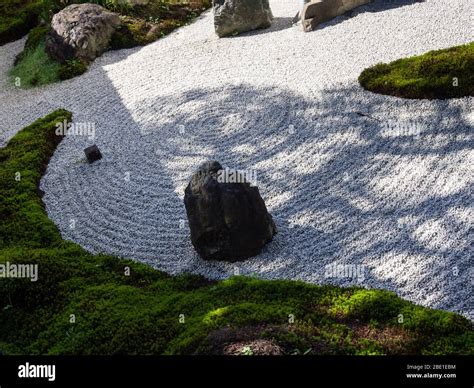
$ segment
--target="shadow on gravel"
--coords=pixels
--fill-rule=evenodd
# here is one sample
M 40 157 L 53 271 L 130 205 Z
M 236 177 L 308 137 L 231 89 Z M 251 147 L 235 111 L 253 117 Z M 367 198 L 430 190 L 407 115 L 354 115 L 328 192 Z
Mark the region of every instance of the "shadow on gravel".
M 293 23 L 293 17 L 274 17 L 274 18 L 270 27 L 265 29 L 261 29 L 239 34 L 239 36 L 252 35 L 257 35 L 269 33 L 284 30 L 292 27 Z M 297 7 L 295 7 L 295 15 L 297 11 Z
M 352 10 L 347 12 L 343 15 L 339 16 L 332 20 L 322 24 L 316 27 L 315 31 L 339 24 L 351 18 L 363 13 L 368 12 L 374 13 L 377 12 L 382 12 L 397 8 L 398 8 L 415 4 L 425 2 L 425 0 L 374 0 L 373 2 L 356 8 Z
M 163 109 L 155 110 L 156 121 L 148 121 L 145 125 L 163 160 L 175 158 L 190 159 L 187 172 L 206 159 L 217 159 L 225 165 L 242 169 L 257 169 L 260 188 L 280 229 L 274 245 L 270 244 L 262 258 L 268 265 L 267 276 L 315 272 L 323 283 L 324 266 L 333 262 L 366 265 L 370 271 L 364 284 L 400 292 L 407 282 L 415 282 L 413 289 L 425 290 L 427 299 L 434 293 L 449 296 L 453 289 L 461 291 L 467 279 L 469 252 L 469 231 L 458 212 L 466 215 L 472 199 L 470 192 L 474 187 L 467 177 L 455 171 L 463 166 L 453 162 L 474 146 L 473 136 L 458 107 L 447 108 L 444 102 L 434 103 L 445 109 L 421 115 L 417 123 L 394 117 L 390 123 L 381 117 L 390 109 L 407 106 L 403 99 L 390 99 L 375 95 L 367 102 L 358 88 L 326 90 L 317 101 L 303 98 L 285 90 L 271 88 L 257 89 L 245 85 L 225 87 L 225 94 L 221 90 L 195 89 L 180 95 L 142 101 L 140 105 L 147 112 L 154 111 L 153 107 L 176 106 L 163 117 Z M 281 271 L 271 266 L 271 258 L 285 256 L 296 258 Z M 415 278 L 404 278 L 406 265 L 416 274 Z M 461 179 L 450 192 L 447 180 L 456 180 L 458 175 Z M 454 277 L 452 271 L 457 265 L 464 275 Z M 444 232 L 449 242 L 439 238 Z M 177 171 L 167 170 L 168 175 L 173 176 Z M 159 124 L 160 119 L 170 124 Z M 185 128 L 180 135 L 178 127 Z M 443 283 L 447 289 L 438 289 Z M 437 278 L 433 285 L 433 273 Z
M 63 234 L 89 249 L 139 259 L 165 271 L 193 271 L 204 263 L 194 255 L 187 228 L 180 228 L 180 221 L 187 219 L 181 195 L 192 172 L 205 160 L 214 159 L 229 167 L 256 170 L 260 190 L 279 229 L 278 235 L 242 274 L 256 272 L 264 278 L 290 277 L 318 283 L 331 283 L 344 286 L 357 284 L 393 290 L 403 297 L 423 299 L 431 306 L 454 310 L 468 307 L 469 230 L 465 217 L 472 203 L 472 182 L 463 173 L 462 160 L 474 144 L 469 125 L 462 116 L 459 105 L 436 101 L 430 103 L 431 110 L 420 112 L 416 123 L 403 121 L 399 111 L 412 112 L 416 107 L 401 99 L 369 94 L 356 86 L 325 90 L 314 100 L 276 87 L 255 87 L 245 84 L 224 86 L 220 88 L 197 88 L 170 95 L 158 95 L 127 105 L 103 71 L 101 78 L 85 76 L 68 101 L 55 101 L 55 105 L 74 110 L 74 120 L 87 121 L 99 117 L 97 142 L 105 157 L 91 167 L 81 165 L 55 166 L 55 176 L 61 184 L 49 183 L 46 196 L 66 198 L 54 220 L 64 219 Z M 331 264 L 352 264 L 366 266 L 365 279 L 359 284 L 352 279 L 325 278 L 325 267 Z M 81 156 L 82 147 L 90 145 L 83 137 L 63 140 Z M 79 230 L 69 236 L 66 225 L 71 214 L 78 218 Z M 220 276 L 230 275 L 220 267 L 209 263 L 209 269 Z M 134 177 L 132 185 L 125 185 L 121 179 L 126 171 Z M 453 276 L 452 269 L 457 266 L 460 275 Z M 429 302 L 435 294 L 438 302 Z M 54 161 L 62 154 L 57 152 Z

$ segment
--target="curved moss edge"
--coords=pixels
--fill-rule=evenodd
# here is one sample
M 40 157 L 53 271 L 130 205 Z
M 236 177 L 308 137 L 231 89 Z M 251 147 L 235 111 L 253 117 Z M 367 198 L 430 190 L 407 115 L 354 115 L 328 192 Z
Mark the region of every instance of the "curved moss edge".
M 142 264 L 106 255 L 92 255 L 76 244 L 62 239 L 58 230 L 45 211 L 38 186 L 48 162 L 61 138 L 55 135 L 56 124 L 71 120 L 71 112 L 58 110 L 22 129 L 0 153 L 0 263 L 38 264 L 38 280 L 0 278 L 0 351 L 5 354 L 221 354 L 226 342 L 262 338 L 273 342 L 287 354 L 472 354 L 474 350 L 474 333 L 470 322 L 457 314 L 416 306 L 387 291 L 312 285 L 294 281 L 265 281 L 247 277 L 234 277 L 224 281 L 215 282 L 196 275 L 170 276 Z
M 387 64 L 378 64 L 363 71 L 359 77 L 359 81 L 362 87 L 370 91 L 381 94 L 412 99 L 438 99 L 459 98 L 469 96 L 474 96 L 474 43 L 471 43 L 446 49 L 431 51 L 422 55 L 397 60 Z
M 0 46 L 18 39 L 25 35 L 33 28 L 38 25 L 40 16 L 44 9 L 43 0 L 10 0 L 0 3 Z

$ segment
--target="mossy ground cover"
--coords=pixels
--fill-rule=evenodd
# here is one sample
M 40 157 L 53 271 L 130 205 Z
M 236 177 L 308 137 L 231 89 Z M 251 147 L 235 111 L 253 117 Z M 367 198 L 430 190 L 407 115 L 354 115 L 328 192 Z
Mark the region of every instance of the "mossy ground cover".
M 59 231 L 46 214 L 38 185 L 49 160 L 61 138 L 55 135 L 56 123 L 71 119 L 70 112 L 58 110 L 20 131 L 0 153 L 0 263 L 38 264 L 38 281 L 32 282 L 28 279 L 0 278 L 0 350 L 6 354 L 221 354 L 226 346 L 262 338 L 282 349 L 282 354 L 474 354 L 474 333 L 470 322 L 459 315 L 416 306 L 386 291 L 311 285 L 293 281 L 265 281 L 249 277 L 234 277 L 217 283 L 195 275 L 169 276 L 142 264 L 106 255 L 92 255 L 74 243 L 62 240 Z M 241 354 L 252 354 L 251 345 L 244 345 Z
M 39 23 L 41 14 L 43 10 L 43 0 L 2 0 L 0 3 L 0 45 L 16 40 L 27 34 L 30 29 L 34 27 Z
M 9 74 L 11 81 L 17 86 L 27 88 L 44 85 L 75 77 L 86 72 L 88 67 L 87 63 L 77 59 L 68 60 L 63 63 L 59 63 L 49 58 L 45 51 L 45 35 L 49 30 L 49 26 L 40 25 L 31 30 L 25 43 L 24 49 L 16 58 L 15 63 Z
M 386 64 L 378 64 L 363 71 L 359 78 L 359 82 L 366 90 L 382 94 L 413 99 L 437 99 L 458 98 L 468 96 L 474 96 L 474 42 L 470 44 L 434 51 L 418 56 L 402 59 Z
M 121 15 L 122 25 L 113 36 L 111 42 L 111 48 L 116 49 L 127 48 L 144 45 L 150 43 L 180 27 L 190 22 L 196 17 L 211 6 L 212 0 L 196 0 L 190 1 L 168 0 L 152 0 L 147 6 L 126 7 L 122 10 L 119 6 L 118 11 Z M 114 5 L 109 4 L 108 7 L 114 9 Z
M 122 2 L 110 0 L 91 0 L 87 2 L 97 3 L 112 11 L 119 13 L 122 21 L 111 39 L 110 48 L 115 49 L 131 48 L 148 44 L 166 35 L 175 29 L 188 23 L 211 5 L 211 0 L 194 0 L 189 2 L 176 0 L 151 0 L 148 5 L 129 7 Z M 74 3 L 86 2 L 81 0 L 75 1 L 46 0 L 35 3 L 36 18 L 34 23 L 30 23 L 19 36 L 13 35 L 12 40 L 19 38 L 30 30 L 23 52 L 19 54 L 10 73 L 12 83 L 23 88 L 29 88 L 48 84 L 75 77 L 87 71 L 88 64 L 79 60 L 70 60 L 63 64 L 58 63 L 48 57 L 44 49 L 45 36 L 49 29 L 49 18 L 65 6 Z M 12 15 L 15 15 L 14 6 L 21 0 L 7 0 L 6 3 Z M 21 7 L 17 16 L 24 13 Z M 43 20 L 40 25 L 35 27 L 39 20 Z M 22 4 L 27 4 L 22 0 Z
M 42 42 L 35 47 L 23 52 L 22 59 L 18 61 L 17 65 L 10 71 L 9 75 L 16 85 L 27 87 L 39 86 L 52 83 L 59 81 L 59 72 L 61 68 L 61 64 L 50 59 L 44 49 L 44 42 Z

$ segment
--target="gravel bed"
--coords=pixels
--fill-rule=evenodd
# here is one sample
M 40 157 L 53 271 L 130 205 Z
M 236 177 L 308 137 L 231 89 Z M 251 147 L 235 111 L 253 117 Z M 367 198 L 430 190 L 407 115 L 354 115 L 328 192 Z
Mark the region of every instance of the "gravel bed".
M 194 23 L 146 47 L 105 53 L 84 76 L 32 92 L 19 91 L 5 85 L 6 61 L 21 49 L 22 40 L 0 47 L 0 144 L 4 144 L 17 130 L 58 106 L 73 111 L 75 123 L 95 125 L 95 138 L 68 136 L 59 146 L 41 183 L 48 213 L 65 238 L 77 242 L 91 252 L 104 252 L 134 259 L 170 273 L 192 272 L 219 279 L 235 274 L 252 274 L 265 279 L 298 279 L 317 284 L 356 285 L 393 290 L 402 297 L 425 306 L 459 312 L 474 320 L 473 277 L 474 164 L 472 98 L 443 101 L 414 101 L 373 94 L 360 88 L 356 78 L 366 66 L 473 41 L 471 0 L 377 1 L 322 26 L 316 31 L 306 34 L 291 25 L 298 1 L 269 0 L 276 19 L 271 29 L 219 40 L 213 33 L 212 14 L 208 11 Z M 237 264 L 206 262 L 196 255 L 190 242 L 183 201 L 184 189 L 194 169 L 207 159 L 215 159 L 225 166 L 256 171 L 259 189 L 280 232 L 259 256 Z M 104 158 L 90 166 L 84 162 L 83 148 L 95 143 L 101 148 Z

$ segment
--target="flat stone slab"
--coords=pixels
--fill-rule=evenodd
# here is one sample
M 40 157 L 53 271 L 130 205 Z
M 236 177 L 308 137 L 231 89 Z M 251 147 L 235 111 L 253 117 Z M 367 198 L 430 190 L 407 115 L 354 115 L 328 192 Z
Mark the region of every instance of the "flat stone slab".
M 347 12 L 357 7 L 370 3 L 373 0 L 316 0 L 305 5 L 301 14 L 301 19 L 304 31 L 313 31 L 317 25 L 330 20 Z

